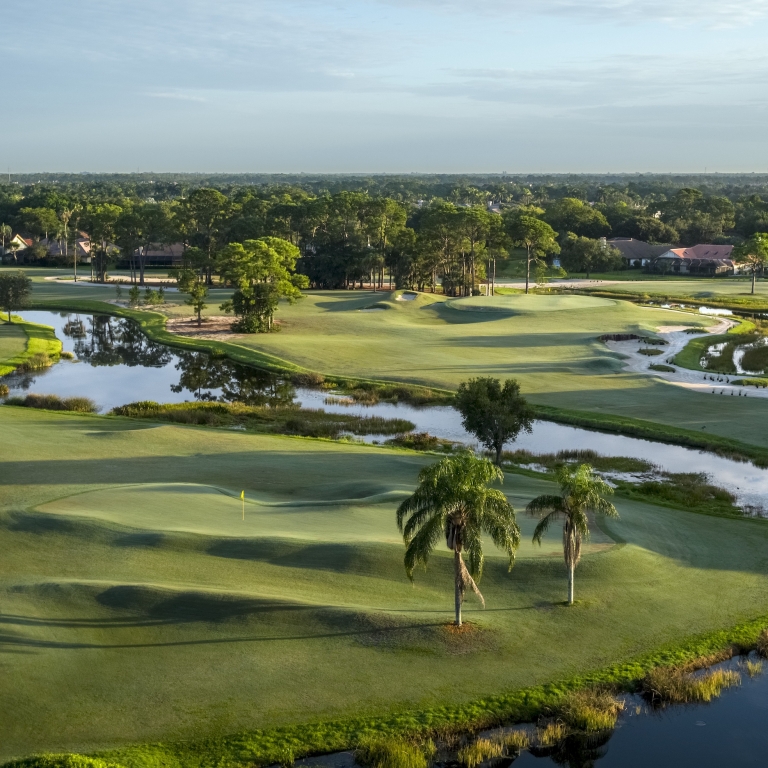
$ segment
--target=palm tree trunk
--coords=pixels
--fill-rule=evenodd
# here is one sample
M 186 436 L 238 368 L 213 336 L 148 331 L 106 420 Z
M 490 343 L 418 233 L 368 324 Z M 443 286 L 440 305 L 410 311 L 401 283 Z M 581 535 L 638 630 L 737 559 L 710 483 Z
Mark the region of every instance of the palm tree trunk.
M 574 568 L 572 565 L 568 570 L 568 605 L 573 605 L 574 599 Z
M 752 281 L 751 294 L 753 295 L 755 294 L 756 272 L 756 268 L 753 268 L 752 273 Z
M 462 625 L 461 606 L 462 602 L 461 589 L 461 553 L 457 550 L 454 554 L 455 607 L 455 625 L 460 627 Z

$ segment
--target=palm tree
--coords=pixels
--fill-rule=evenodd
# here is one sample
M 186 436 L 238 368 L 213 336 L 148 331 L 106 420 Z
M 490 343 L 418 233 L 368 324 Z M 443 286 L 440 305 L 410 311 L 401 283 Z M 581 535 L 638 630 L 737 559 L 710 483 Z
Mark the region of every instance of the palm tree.
M 490 483 L 503 480 L 503 472 L 486 459 L 476 457 L 470 450 L 453 457 L 449 457 L 423 469 L 419 475 L 419 484 L 415 492 L 398 507 L 397 523 L 406 545 L 404 562 L 407 575 L 411 580 L 417 564 L 426 567 L 430 555 L 443 535 L 449 548 L 454 554 L 455 624 L 461 626 L 461 607 L 466 589 L 472 589 L 484 605 L 484 599 L 474 579 L 480 580 L 484 563 L 481 534 L 486 533 L 499 548 L 507 552 L 511 569 L 520 539 L 520 533 L 511 504 L 500 490 L 488 487 Z M 462 554 L 463 550 L 467 552 L 469 568 L 465 565 Z
M 526 512 L 541 518 L 533 534 L 533 542 L 541 545 L 542 538 L 552 522 L 560 516 L 564 517 L 563 538 L 564 557 L 568 573 L 568 604 L 573 605 L 574 577 L 574 570 L 580 559 L 582 538 L 589 538 L 589 530 L 587 513 L 591 512 L 618 519 L 618 513 L 614 506 L 604 497 L 613 493 L 613 489 L 601 478 L 595 475 L 591 466 L 586 463 L 574 468 L 563 465 L 557 469 L 556 478 L 560 486 L 560 495 L 542 495 L 532 500 L 526 507 Z

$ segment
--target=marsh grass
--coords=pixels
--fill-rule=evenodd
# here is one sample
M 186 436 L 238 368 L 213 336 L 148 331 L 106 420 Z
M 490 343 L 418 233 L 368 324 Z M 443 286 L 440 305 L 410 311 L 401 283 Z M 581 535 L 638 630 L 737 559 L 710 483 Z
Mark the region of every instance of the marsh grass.
M 640 483 L 617 481 L 617 487 L 626 495 L 632 498 L 704 513 L 731 516 L 742 516 L 742 510 L 735 505 L 736 497 L 728 491 L 710 483 L 706 473 L 664 473 L 663 479 L 645 481 Z
M 759 656 L 765 659 L 768 659 L 768 629 L 764 629 L 759 635 L 756 641 L 755 645 L 755 649 Z
M 664 364 L 651 364 L 648 369 L 661 372 L 674 372 L 677 370 L 672 366 Z
M 416 743 L 397 736 L 380 736 L 366 738 L 362 740 L 355 752 L 355 761 L 364 768 L 426 768 L 433 757 L 435 753 L 434 743 L 430 740 L 422 744 Z
M 641 354 L 647 356 L 658 356 L 664 354 L 664 350 L 653 348 L 641 348 L 637 351 Z
M 554 709 L 554 715 L 558 721 L 575 730 L 587 733 L 609 730 L 615 727 L 619 715 L 624 708 L 624 702 L 619 699 L 608 690 L 599 688 L 585 688 L 568 693 Z
M 69 411 L 83 413 L 94 413 L 98 412 L 98 407 L 91 398 L 83 397 L 73 397 L 63 398 L 56 395 L 34 394 L 27 394 L 29 395 L 8 398 L 5 404 L 32 408 L 56 411 Z
M 741 684 L 741 676 L 737 671 L 724 669 L 715 669 L 698 676 L 688 667 L 656 667 L 648 672 L 643 682 L 643 694 L 655 704 L 690 703 L 709 702 L 720 695 L 724 689 Z
M 10 391 L 8 385 L 4 384 L 0 384 L 0 397 L 6 397 L 9 395 Z
M 551 747 L 565 739 L 568 734 L 568 728 L 563 722 L 551 721 L 537 728 L 535 738 L 536 747 Z
M 59 354 L 61 359 L 71 360 L 75 359 L 75 356 L 73 352 L 69 351 L 63 351 Z
M 742 665 L 749 677 L 753 678 L 759 676 L 763 671 L 763 662 L 759 660 L 755 661 L 746 658 Z
M 349 414 L 330 414 L 321 409 L 303 409 L 296 407 L 270 407 L 248 406 L 237 403 L 218 403 L 212 402 L 192 403 L 160 404 L 153 401 L 140 401 L 115 408 L 110 412 L 114 415 L 150 419 L 192 425 L 216 427 L 238 427 L 258 432 L 316 437 L 337 438 L 344 433 L 359 435 L 379 434 L 386 435 L 397 435 L 411 431 L 415 426 L 407 420 Z
M 17 367 L 17 371 L 22 372 L 33 372 L 47 369 L 53 365 L 56 360 L 45 352 L 38 352 L 29 357 Z
M 477 739 L 476 741 L 460 749 L 457 754 L 458 762 L 466 768 L 475 768 L 485 761 L 501 757 L 504 753 L 504 745 L 501 741 L 493 739 Z
M 574 464 L 589 463 L 596 471 L 629 472 L 647 472 L 655 469 L 653 464 L 641 459 L 626 457 L 603 456 L 595 451 L 587 449 L 577 450 L 564 450 L 551 454 L 535 454 L 523 449 L 513 451 L 505 451 L 502 455 L 502 461 L 512 464 L 519 465 L 537 464 L 544 467 L 549 471 L 553 471 L 559 466 L 566 464 Z
M 419 451 L 438 451 L 451 452 L 453 449 L 453 442 L 433 436 L 426 432 L 418 433 L 411 432 L 399 435 L 387 441 L 388 444 L 394 445 Z
M 742 367 L 746 370 L 764 373 L 768 367 L 768 346 L 761 346 L 748 349 L 743 355 L 741 363 Z

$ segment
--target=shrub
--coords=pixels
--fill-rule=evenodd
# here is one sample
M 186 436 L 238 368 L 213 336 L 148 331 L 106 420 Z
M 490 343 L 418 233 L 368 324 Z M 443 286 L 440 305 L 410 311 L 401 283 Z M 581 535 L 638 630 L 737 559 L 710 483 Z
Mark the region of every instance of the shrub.
M 739 684 L 741 680 L 739 673 L 732 670 L 718 669 L 710 671 L 698 677 L 685 668 L 675 667 L 657 667 L 648 673 L 643 682 L 643 693 L 655 703 L 681 703 L 708 702 L 717 697 L 723 689 Z
M 62 398 L 57 395 L 29 394 L 23 397 L 15 397 L 6 399 L 6 404 L 40 409 L 60 411 L 69 411 L 87 413 L 94 413 L 98 411 L 98 407 L 91 398 L 83 397 L 76 397 Z
M 424 745 L 414 744 L 400 737 L 377 737 L 363 740 L 355 752 L 355 758 L 358 763 L 365 768 L 427 768 L 428 760 L 434 753 L 434 746 L 431 741 Z
M 613 729 L 619 716 L 624 707 L 624 702 L 618 699 L 608 691 L 595 688 L 586 688 L 581 690 L 573 691 L 565 696 L 555 710 L 557 718 L 571 728 L 585 732 L 592 732 Z
M 637 351 L 641 354 L 647 356 L 658 356 L 664 354 L 663 350 L 651 348 L 641 348 Z

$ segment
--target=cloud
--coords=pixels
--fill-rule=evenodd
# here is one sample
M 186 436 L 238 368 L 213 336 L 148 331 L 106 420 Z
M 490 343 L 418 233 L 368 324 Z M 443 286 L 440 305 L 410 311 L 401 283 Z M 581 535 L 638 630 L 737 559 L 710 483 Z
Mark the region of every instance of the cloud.
M 590 22 L 601 21 L 624 23 L 655 21 L 683 24 L 703 22 L 719 26 L 736 26 L 746 24 L 768 16 L 768 0 L 670 0 L 666 2 L 656 0 L 380 0 L 386 4 L 405 7 L 417 6 L 448 12 L 477 15 L 510 16 L 558 16 Z

